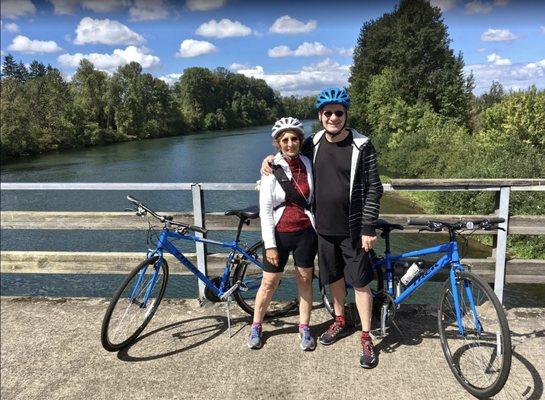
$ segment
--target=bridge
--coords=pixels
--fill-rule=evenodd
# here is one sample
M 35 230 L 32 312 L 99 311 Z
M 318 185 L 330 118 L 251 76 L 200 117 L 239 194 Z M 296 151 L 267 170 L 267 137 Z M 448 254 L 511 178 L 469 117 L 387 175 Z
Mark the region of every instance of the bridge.
M 245 347 L 249 318 L 234 306 L 232 338 L 226 332 L 225 303 L 200 305 L 196 299 L 165 299 L 151 323 L 134 345 L 119 353 L 106 353 L 99 344 L 100 325 L 108 300 L 100 298 L 3 297 L 1 301 L 1 399 L 202 399 L 289 399 L 374 398 L 395 397 L 460 399 L 470 397 L 453 377 L 443 356 L 437 332 L 435 307 L 427 305 L 406 305 L 399 310 L 397 321 L 400 329 L 379 342 L 380 364 L 375 370 L 362 370 L 358 365 L 358 333 L 354 334 L 330 347 L 320 346 L 313 352 L 303 354 L 297 346 L 297 315 L 267 321 L 264 325 L 266 343 L 261 351 L 251 351 Z M 507 251 L 507 235 L 541 235 L 545 233 L 545 217 L 541 215 L 511 215 L 509 211 L 510 196 L 513 191 L 545 191 L 545 179 L 525 180 L 394 180 L 385 186 L 385 191 L 422 190 L 460 191 L 467 190 L 495 192 L 496 212 L 490 216 L 506 218 L 503 231 L 485 233 L 494 235 L 494 250 L 491 258 L 464 260 L 474 265 L 473 269 L 494 285 L 496 293 L 503 300 L 505 283 L 545 283 L 545 260 L 510 260 Z M 545 371 L 545 309 L 542 305 L 506 306 L 514 348 L 513 366 L 506 387 L 495 397 L 499 399 L 538 399 L 543 397 L 543 375 Z M 210 190 L 254 190 L 254 184 L 181 183 L 1 183 L 1 190 L 118 190 L 128 192 L 134 190 L 191 190 L 193 198 L 193 213 L 175 213 L 173 218 L 190 221 L 211 230 L 235 229 L 236 221 L 219 213 L 205 212 L 205 193 Z M 5 251 L 1 258 L 1 273 L 125 273 L 144 255 L 131 253 L 29 252 Z M 137 230 L 147 228 L 140 218 L 121 212 L 54 212 L 2 211 L 1 229 Z M 197 246 L 193 258 L 202 271 L 211 271 L 221 265 L 218 257 Z M 319 336 L 326 328 L 331 319 L 317 301 L 314 305 L 312 333 Z M 459 220 L 476 215 L 409 215 L 414 218 Z M 380 215 L 386 220 L 405 224 L 408 215 Z M 259 224 L 252 224 L 250 229 L 259 230 Z M 409 229 L 399 234 L 416 231 Z

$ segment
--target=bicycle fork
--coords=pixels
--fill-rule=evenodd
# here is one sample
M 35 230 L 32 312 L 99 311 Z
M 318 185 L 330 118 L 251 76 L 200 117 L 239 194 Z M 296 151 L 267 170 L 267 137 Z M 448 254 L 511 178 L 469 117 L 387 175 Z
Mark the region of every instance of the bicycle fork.
M 462 313 L 467 312 L 462 309 L 462 301 L 465 291 L 465 296 L 466 296 L 470 306 L 473 324 L 478 335 L 480 336 L 482 332 L 482 326 L 479 319 L 470 282 L 461 279 L 456 276 L 456 269 L 451 268 L 450 275 L 450 281 L 453 300 L 454 302 L 455 314 L 458 327 L 458 331 L 461 336 L 465 336 L 466 332 L 462 319 L 463 317 Z M 459 282 L 463 282 L 461 286 L 458 285 Z

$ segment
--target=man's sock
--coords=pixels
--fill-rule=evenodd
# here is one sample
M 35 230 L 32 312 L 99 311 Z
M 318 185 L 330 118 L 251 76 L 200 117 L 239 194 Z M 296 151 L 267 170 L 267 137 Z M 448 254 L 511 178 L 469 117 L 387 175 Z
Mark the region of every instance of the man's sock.
M 345 318 L 344 316 L 336 316 L 335 318 L 335 322 L 336 321 L 342 326 L 340 327 L 344 327 L 346 323 Z

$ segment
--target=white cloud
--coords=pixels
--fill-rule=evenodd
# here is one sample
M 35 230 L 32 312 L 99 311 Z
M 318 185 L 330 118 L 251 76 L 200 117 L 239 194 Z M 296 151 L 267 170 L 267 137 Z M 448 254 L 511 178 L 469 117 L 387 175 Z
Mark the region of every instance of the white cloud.
M 0 12 L 3 17 L 10 19 L 14 19 L 22 17 L 25 17 L 36 14 L 36 8 L 33 3 L 29 0 L 2 0 L 0 3 Z
M 512 33 L 507 29 L 489 29 L 481 35 L 481 40 L 486 41 L 510 41 L 519 39 L 520 37 Z
M 116 11 L 125 7 L 131 3 L 127 0 L 82 0 L 81 4 L 84 9 L 88 9 L 93 11 L 97 13 L 107 13 Z
M 540 29 L 541 33 L 545 34 L 545 26 L 540 26 Z
M 452 9 L 456 6 L 457 1 L 455 0 L 430 0 L 430 3 L 432 6 L 440 8 L 443 13 Z
M 281 57 L 285 57 L 292 56 L 293 52 L 289 47 L 284 45 L 280 45 L 268 50 L 267 54 L 270 57 L 276 58 Z
M 19 35 L 13 39 L 12 43 L 8 46 L 8 50 L 20 52 L 29 54 L 40 53 L 52 53 L 62 51 L 62 48 L 59 47 L 55 41 L 48 41 L 32 40 L 25 36 Z
M 226 0 L 187 0 L 185 6 L 190 11 L 207 11 L 217 9 L 222 7 L 226 4 Z
M 162 76 L 161 75 L 158 79 L 162 80 L 169 85 L 173 85 L 178 82 L 178 81 L 182 75 L 182 73 L 173 73 Z
M 185 39 L 180 45 L 179 51 L 176 54 L 177 57 L 181 57 L 186 58 L 199 56 L 217 52 L 218 49 L 212 43 L 205 41 L 199 41 L 191 39 Z
M 161 60 L 156 56 L 150 55 L 148 49 L 134 46 L 129 46 L 124 49 L 115 49 L 112 54 L 101 54 L 97 53 L 85 54 L 80 53 L 72 54 L 64 54 L 59 56 L 57 60 L 63 67 L 77 68 L 81 60 L 85 58 L 92 62 L 97 69 L 112 72 L 119 67 L 134 61 L 140 63 L 143 69 L 148 69 L 158 67 Z
M 275 73 L 266 73 L 263 67 L 258 65 L 254 67 L 246 66 L 239 64 L 234 64 L 229 67 L 232 71 L 251 77 L 263 79 L 274 89 L 280 91 L 282 95 L 315 95 L 326 86 L 347 86 L 350 73 L 350 65 L 342 65 L 328 58 L 324 60 L 305 67 L 298 71 L 294 71 Z
M 307 33 L 317 28 L 317 22 L 314 20 L 310 20 L 306 23 L 303 22 L 291 17 L 288 15 L 284 15 L 276 20 L 272 26 L 270 27 L 269 31 L 273 33 L 286 34 L 290 34 Z
M 169 15 L 169 10 L 167 5 L 164 0 L 135 0 L 133 6 L 128 10 L 131 16 L 131 20 L 136 21 L 159 20 L 167 18 Z
M 474 0 L 466 4 L 465 8 L 466 10 L 466 14 L 487 14 L 492 11 L 494 7 L 501 6 L 506 6 L 509 1 L 507 0 L 495 0 L 491 2 L 489 1 Z
M 130 29 L 126 26 L 114 20 L 104 19 L 93 19 L 89 17 L 85 17 L 80 22 L 76 30 L 77 37 L 74 42 L 76 44 L 85 44 L 90 43 L 95 44 L 118 45 L 118 44 L 127 45 L 136 45 L 144 43 L 145 39 L 140 35 Z
M 238 21 L 232 21 L 228 19 L 223 19 L 218 22 L 214 19 L 204 23 L 198 27 L 195 33 L 199 35 L 207 37 L 222 38 L 242 36 L 247 36 L 252 33 L 252 29 L 242 24 Z
M 482 47 L 481 48 L 477 48 L 476 51 L 480 53 L 484 52 L 485 50 L 486 52 L 486 48 Z
M 54 7 L 54 14 L 74 14 L 80 2 L 79 0 L 50 0 L 48 1 L 52 3 Z
M 501 58 L 497 53 L 493 53 L 487 56 L 487 61 L 495 65 L 510 65 L 512 64 L 510 60 L 508 59 Z
M 297 56 L 323 56 L 331 54 L 332 51 L 321 43 L 317 42 L 309 43 L 311 42 L 304 42 L 295 50 L 294 55 Z
M 2 22 L 2 27 L 11 33 L 18 33 L 20 29 L 19 30 L 19 26 L 15 23 L 6 23 L 5 26 Z
M 489 88 L 492 81 L 497 81 L 501 83 L 506 90 L 514 90 L 527 89 L 532 84 L 541 89 L 545 89 L 545 58 L 539 61 L 528 63 L 520 63 L 508 65 L 498 65 L 493 63 L 469 65 L 464 68 L 464 72 L 467 76 L 472 71 L 475 82 L 475 87 L 474 92 L 478 95 L 486 92 Z
M 340 55 L 346 57 L 350 57 L 353 55 L 354 49 L 355 48 L 339 48 L 338 51 Z
M 475 0 L 466 4 L 465 8 L 467 14 L 487 14 L 491 12 L 493 8 L 492 4 L 487 2 L 483 2 L 479 0 Z

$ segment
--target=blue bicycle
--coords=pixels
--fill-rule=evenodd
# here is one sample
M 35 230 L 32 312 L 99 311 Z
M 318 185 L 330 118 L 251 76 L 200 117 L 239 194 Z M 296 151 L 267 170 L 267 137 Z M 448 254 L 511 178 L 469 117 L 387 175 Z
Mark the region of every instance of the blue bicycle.
M 158 220 L 163 224 L 155 245 L 150 248 L 146 259 L 131 271 L 114 295 L 104 316 L 101 331 L 101 341 L 104 348 L 109 351 L 118 351 L 132 344 L 146 327 L 155 313 L 165 293 L 169 276 L 169 269 L 164 253 L 170 253 L 184 266 L 206 285 L 205 297 L 212 302 L 229 301 L 232 297 L 245 312 L 253 316 L 255 296 L 261 284 L 262 272 L 263 242 L 259 241 L 251 246 L 240 244 L 240 237 L 243 226 L 259 216 L 259 209 L 255 206 L 240 210 L 230 210 L 224 214 L 239 217 L 238 231 L 233 242 L 223 242 L 206 239 L 189 233 L 207 234 L 207 230 L 200 227 L 176 221 L 170 216 L 160 215 L 131 196 L 126 197 L 135 207 L 136 214 L 143 217 L 149 215 Z M 204 243 L 229 249 L 222 275 L 214 278 L 207 277 L 194 266 L 172 243 L 176 240 L 181 240 Z M 278 290 L 270 304 L 266 317 L 277 317 L 287 313 L 298 305 L 297 297 L 293 298 Z M 150 245 L 153 230 L 150 222 L 148 241 Z
M 468 392 L 477 397 L 490 397 L 498 393 L 503 387 L 509 375 L 512 357 L 511 338 L 507 319 L 501 304 L 488 284 L 480 277 L 470 272 L 470 266 L 461 264 L 457 236 L 463 230 L 467 231 L 500 229 L 497 225 L 505 221 L 499 218 L 462 221 L 454 223 L 445 221 L 409 221 L 408 225 L 421 226 L 420 231 L 440 232 L 446 230 L 449 234 L 449 241 L 435 246 L 393 255 L 390 248 L 390 233 L 394 230 L 404 230 L 403 226 L 378 219 L 376 228 L 381 230 L 381 235 L 385 240 L 385 252 L 383 258 L 371 253 L 377 280 L 377 289 L 373 290 L 374 304 L 374 314 L 380 321 L 380 332 L 384 337 L 394 322 L 396 309 L 421 286 L 435 276 L 443 268 L 450 268 L 449 275 L 440 293 L 438 305 L 438 328 L 441 345 L 448 364 L 455 377 Z M 423 271 L 406 285 L 402 285 L 396 274 L 396 266 L 401 266 L 404 260 L 426 256 L 433 254 L 443 254 L 431 267 Z M 353 288 L 347 287 L 347 300 L 345 304 L 345 312 L 357 324 L 358 318 L 353 299 Z M 325 308 L 334 316 L 332 297 L 328 287 L 320 286 Z

